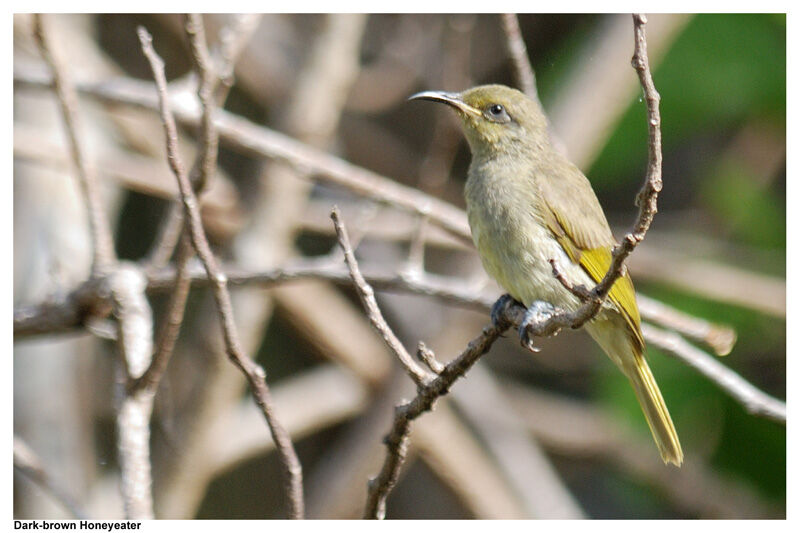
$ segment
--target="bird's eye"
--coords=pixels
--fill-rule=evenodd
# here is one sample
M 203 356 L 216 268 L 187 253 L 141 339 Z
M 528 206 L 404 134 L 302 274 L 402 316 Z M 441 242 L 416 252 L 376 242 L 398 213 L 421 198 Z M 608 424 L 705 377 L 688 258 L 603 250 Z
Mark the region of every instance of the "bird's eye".
M 484 116 L 485 114 L 486 118 L 494 122 L 503 123 L 508 123 L 511 119 L 506 110 L 504 106 L 500 104 L 495 103 L 493 104 L 489 104 L 485 109 Z

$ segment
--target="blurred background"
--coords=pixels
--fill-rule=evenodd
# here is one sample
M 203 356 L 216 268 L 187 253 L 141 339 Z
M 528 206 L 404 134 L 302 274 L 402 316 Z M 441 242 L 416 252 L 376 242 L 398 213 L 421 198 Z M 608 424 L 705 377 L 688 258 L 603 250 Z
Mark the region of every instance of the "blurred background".
M 627 381 L 580 330 L 541 340 L 536 355 L 523 350 L 511 332 L 436 407 L 413 424 L 410 457 L 388 504 L 388 518 L 784 518 L 786 510 L 786 426 L 754 415 L 694 369 L 650 345 L 648 357 L 680 436 L 687 459 L 682 469 L 663 466 Z M 786 18 L 780 15 L 651 15 L 646 29 L 655 84 L 662 97 L 664 188 L 652 229 L 628 262 L 639 293 L 736 332 L 738 342 L 721 362 L 771 396 L 786 399 Z M 225 110 L 463 209 L 462 189 L 470 156 L 455 119 L 442 107 L 405 99 L 426 88 L 456 91 L 482 83 L 515 84 L 500 15 L 326 15 L 204 16 L 212 51 L 239 35 L 244 38 Z M 413 385 L 371 328 L 350 285 L 318 278 L 262 286 L 247 284 L 233 288 L 236 321 L 246 350 L 265 368 L 282 421 L 292 435 L 304 469 L 308 516 L 316 518 L 356 518 L 363 512 L 367 479 L 379 471 L 394 405 L 414 394 Z M 339 204 L 364 271 L 444 280 L 461 292 L 494 299 L 501 291 L 485 278 L 474 249 L 429 223 L 424 234 L 424 273 L 418 269 L 420 217 L 293 166 L 269 160 L 222 137 L 218 173 L 203 200 L 204 223 L 222 263 L 252 272 L 337 258 L 330 209 Z M 178 346 L 156 397 L 151 439 L 156 517 L 165 518 L 285 518 L 278 457 L 239 372 L 225 359 L 210 291 L 193 287 Z M 559 146 L 586 172 L 618 237 L 631 226 L 637 211 L 632 201 L 645 175 L 647 144 L 645 105 L 632 67 L 633 31 L 629 15 L 519 15 L 519 24 Z M 90 518 L 122 518 L 115 437 L 115 344 L 84 331 L 14 339 L 14 430 Z M 85 211 L 72 170 L 55 95 L 28 81 L 44 68 L 32 37 L 30 15 L 14 16 L 14 308 L 67 293 L 87 277 L 91 260 Z M 164 153 L 162 128 L 154 111 L 84 95 L 80 102 L 84 144 L 100 179 L 119 258 L 145 261 L 176 190 Z M 51 15 L 46 17 L 52 41 L 74 81 L 151 89 L 151 73 L 136 38 L 136 26 L 145 25 L 165 62 L 172 94 L 194 98 L 192 63 L 180 15 Z M 443 362 L 455 357 L 489 320 L 485 307 L 397 290 L 378 290 L 378 302 L 391 325 L 410 350 L 423 340 Z M 70 511 L 27 476 L 14 471 L 14 512 L 16 518 L 66 518 Z M 195 151 L 196 128 L 181 128 L 181 151 L 190 163 Z M 153 290 L 148 294 L 158 325 L 169 293 Z

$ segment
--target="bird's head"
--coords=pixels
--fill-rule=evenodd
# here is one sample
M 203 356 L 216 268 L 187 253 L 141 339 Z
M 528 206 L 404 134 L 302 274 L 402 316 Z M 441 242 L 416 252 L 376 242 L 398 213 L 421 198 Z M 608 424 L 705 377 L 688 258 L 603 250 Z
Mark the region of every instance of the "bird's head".
M 428 100 L 447 104 L 453 108 L 461 118 L 464 132 L 473 154 L 518 151 L 540 148 L 549 143 L 546 119 L 538 103 L 517 90 L 501 85 L 485 85 L 472 88 L 460 93 L 453 93 L 437 91 L 425 91 L 411 96 L 409 100 L 415 99 Z

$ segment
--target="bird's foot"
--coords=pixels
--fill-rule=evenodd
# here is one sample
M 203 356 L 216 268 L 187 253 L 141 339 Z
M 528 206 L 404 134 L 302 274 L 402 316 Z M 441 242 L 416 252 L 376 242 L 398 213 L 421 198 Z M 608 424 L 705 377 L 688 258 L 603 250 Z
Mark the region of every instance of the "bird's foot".
M 525 306 L 511 296 L 512 295 L 506 293 L 501 296 L 494 304 L 491 311 L 490 316 L 492 324 L 495 328 L 501 328 L 510 327 L 511 325 L 506 318 L 507 310 L 516 305 L 523 307 Z
M 533 302 L 527 310 L 519 327 L 519 333 L 521 345 L 534 352 L 538 352 L 539 348 L 535 347 L 533 343 L 533 338 L 541 333 L 540 329 L 541 325 L 558 312 L 552 304 L 539 300 Z

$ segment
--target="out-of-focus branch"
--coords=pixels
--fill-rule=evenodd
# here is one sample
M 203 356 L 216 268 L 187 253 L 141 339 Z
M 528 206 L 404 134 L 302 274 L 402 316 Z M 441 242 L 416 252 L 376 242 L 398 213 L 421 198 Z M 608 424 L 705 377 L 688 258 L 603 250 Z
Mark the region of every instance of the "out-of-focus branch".
M 161 114 L 167 138 L 168 161 L 178 181 L 186 220 L 193 247 L 200 258 L 208 277 L 212 280 L 214 296 L 220 317 L 227 353 L 232 362 L 246 375 L 255 398 L 270 428 L 283 463 L 287 494 L 291 505 L 290 515 L 294 518 L 303 518 L 302 470 L 288 433 L 276 418 L 264 370 L 242 352 L 232 313 L 231 303 L 225 275 L 220 271 L 204 234 L 195 195 L 175 147 L 177 133 L 174 121 L 168 106 L 167 87 L 162 61 L 152 48 L 152 39 L 145 29 L 140 27 L 138 31 L 143 51 L 150 62 L 158 89 Z
M 285 162 L 316 181 L 346 188 L 356 194 L 421 215 L 428 213 L 431 222 L 441 227 L 463 242 L 472 245 L 466 216 L 462 211 L 448 203 L 341 159 L 223 110 L 217 110 L 215 121 L 221 141 L 244 152 Z M 79 90 L 86 94 L 110 103 L 131 105 L 148 109 L 158 109 L 158 101 L 151 88 L 142 83 L 120 78 L 111 82 L 78 85 Z M 193 100 L 174 98 L 172 102 L 176 120 L 183 124 L 197 126 L 200 113 Z M 53 82 L 45 74 L 19 65 L 15 71 L 15 82 L 33 86 L 48 87 Z
M 78 171 L 79 182 L 86 202 L 93 247 L 92 275 L 97 275 L 116 261 L 110 226 L 105 215 L 96 178 L 93 170 L 87 161 L 79 136 L 81 132 L 80 116 L 77 111 L 77 92 L 69 79 L 61 62 L 54 53 L 45 30 L 42 15 L 34 14 L 34 32 L 41 54 L 52 70 L 52 81 L 64 120 L 72 156 Z
M 639 293 L 636 297 L 640 312 L 643 318 L 679 333 L 684 336 L 706 344 L 713 349 L 716 355 L 721 356 L 727 355 L 732 350 L 737 338 L 736 332 L 732 327 L 709 322 L 701 318 L 689 315 L 651 298 Z
M 151 389 L 128 390 L 127 383 L 140 377 L 150 365 L 152 357 L 152 314 L 145 295 L 146 279 L 139 268 L 122 263 L 110 276 L 109 282 L 117 325 L 117 343 L 120 353 L 119 373 L 121 377 L 117 386 L 118 409 L 117 418 L 117 432 L 121 477 L 122 494 L 126 517 L 136 520 L 153 519 L 153 507 L 150 453 L 150 421 L 155 391 Z
M 629 53 L 629 34 L 630 22 L 625 14 L 602 15 L 596 26 L 595 35 L 589 36 L 579 51 L 570 58 L 570 71 L 559 87 L 548 106 L 548 114 L 553 126 L 571 161 L 580 168 L 588 169 L 607 141 L 612 129 L 637 96 L 639 88 L 636 79 L 630 75 L 630 69 L 618 59 Z M 652 69 L 657 68 L 658 63 L 680 32 L 691 19 L 691 15 L 679 14 L 659 14 L 649 19 L 647 30 L 648 54 Z
M 86 519 L 87 515 L 68 491 L 62 484 L 53 479 L 37 454 L 19 437 L 15 435 L 13 443 L 13 463 L 15 469 L 30 479 L 49 493 L 57 500 L 77 519 Z
M 512 13 L 501 14 L 503 28 L 506 35 L 506 45 L 510 56 L 512 60 L 513 69 L 517 86 L 531 99 L 538 101 L 538 96 L 535 77 L 527 52 L 526 46 L 523 39 L 518 20 L 517 15 Z
M 462 280 L 447 278 L 426 272 L 422 275 L 408 276 L 402 273 L 372 270 L 364 274 L 365 281 L 378 290 L 405 292 L 438 298 L 444 301 L 483 313 L 490 309 L 494 301 L 492 296 L 479 294 Z M 255 286 L 268 287 L 305 279 L 323 279 L 346 285 L 352 282 L 347 270 L 327 262 L 312 261 L 298 261 L 291 265 L 266 271 L 254 272 L 231 267 L 226 269 L 226 276 L 230 285 L 236 287 Z M 29 335 L 72 330 L 82 325 L 81 298 L 77 292 L 64 300 L 58 305 L 54 304 L 48 307 L 15 310 L 15 336 Z M 655 309 L 650 305 L 652 300 L 645 298 L 640 307 L 643 318 L 690 336 L 708 331 L 711 337 L 704 337 L 705 341 L 725 346 L 724 342 L 712 339 L 720 331 L 724 340 L 731 328 L 709 323 L 695 317 L 690 317 L 659 302 Z M 758 417 L 772 410 L 767 406 L 776 401 L 785 406 L 782 402 L 763 393 L 756 395 L 741 394 L 738 388 L 738 380 L 718 379 L 718 373 L 704 374 L 734 399 L 749 397 L 757 401 L 761 394 L 765 396 L 765 405 L 750 412 Z M 158 292 L 172 288 L 175 278 L 175 271 L 169 268 L 149 273 L 148 290 Z M 715 359 L 711 355 L 683 341 L 672 344 L 671 353 L 688 363 L 692 356 L 680 357 L 690 351 L 705 359 Z M 206 286 L 210 283 L 201 268 L 195 266 L 189 269 L 193 285 Z M 651 336 L 650 328 L 643 328 L 645 340 L 658 345 L 659 338 Z
M 785 403 L 764 393 L 730 369 L 709 355 L 690 344 L 678 334 L 662 330 L 647 324 L 642 324 L 642 331 L 648 342 L 681 360 L 718 385 L 742 405 L 751 414 L 768 418 L 781 423 L 786 424 L 786 407 Z
M 590 403 L 549 393 L 512 382 L 504 382 L 503 387 L 506 397 L 512 404 L 522 423 L 551 454 L 581 460 L 592 459 L 607 460 L 642 483 L 654 486 L 665 498 L 691 516 L 702 518 L 765 518 L 781 513 L 761 497 L 756 489 L 743 480 L 739 481 L 718 473 L 696 454 L 689 458 L 682 469 L 668 469 L 653 459 L 654 454 L 649 435 L 635 431 L 602 409 Z
M 215 88 L 217 104 L 221 107 L 234 83 L 234 67 L 238 59 L 258 27 L 261 20 L 262 14 L 236 14 L 232 23 L 222 28 L 219 32 L 220 45 L 218 51 L 217 69 L 219 74 L 220 86 Z

